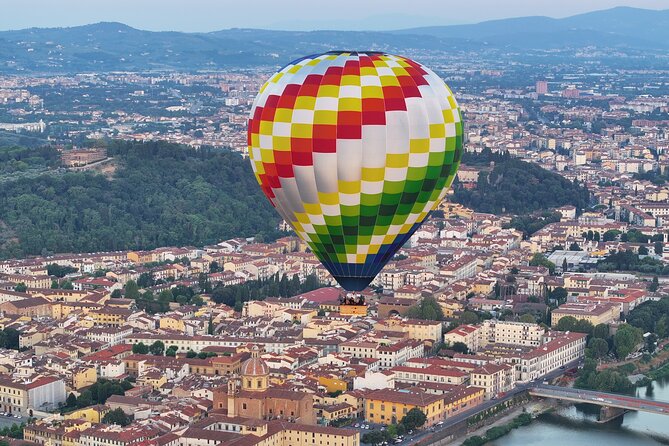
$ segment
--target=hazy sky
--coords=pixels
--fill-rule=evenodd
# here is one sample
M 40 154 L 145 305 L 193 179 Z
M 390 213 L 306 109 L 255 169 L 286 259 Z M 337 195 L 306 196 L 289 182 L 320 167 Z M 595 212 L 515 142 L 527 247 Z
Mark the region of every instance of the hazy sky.
M 490 19 L 535 15 L 562 17 L 617 6 L 631 6 L 654 9 L 669 9 L 669 0 L 399 0 L 25 0 L 0 0 L 0 29 L 18 29 L 30 27 L 50 27 L 73 26 L 103 21 L 118 21 L 140 29 L 188 31 L 209 31 L 234 27 L 248 27 L 286 29 L 394 29 L 418 26 L 477 22 Z

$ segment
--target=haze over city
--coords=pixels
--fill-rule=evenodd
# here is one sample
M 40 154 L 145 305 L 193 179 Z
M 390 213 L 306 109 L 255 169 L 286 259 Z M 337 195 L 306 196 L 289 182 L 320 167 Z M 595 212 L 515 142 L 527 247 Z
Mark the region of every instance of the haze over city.
M 212 0 L 97 0 L 93 2 L 85 0 L 26 0 L 3 6 L 13 13 L 0 16 L 0 29 L 6 30 L 36 27 L 68 27 L 104 21 L 120 22 L 136 28 L 158 31 L 206 32 L 229 28 L 253 28 L 299 30 L 333 29 L 344 30 L 388 30 L 427 26 L 475 23 L 487 20 L 539 15 L 559 18 L 582 13 L 622 6 L 653 9 L 669 9 L 669 0 L 637 0 L 633 2 L 614 0 L 568 0 L 557 2 L 542 0 L 475 0 L 464 2 L 449 0 L 418 0 L 409 2 L 401 0 L 345 0 L 330 2 L 296 0 L 239 2 Z

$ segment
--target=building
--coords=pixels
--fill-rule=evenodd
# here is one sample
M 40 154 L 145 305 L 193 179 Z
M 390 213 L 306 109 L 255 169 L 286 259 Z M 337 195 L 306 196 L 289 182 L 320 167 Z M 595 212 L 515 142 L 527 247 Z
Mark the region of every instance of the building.
M 1 411 L 26 416 L 33 416 L 33 410 L 48 411 L 53 410 L 58 408 L 60 403 L 65 403 L 66 398 L 65 383 L 63 380 L 55 377 L 42 377 L 28 382 L 20 381 L 5 377 L 0 377 L 0 405 Z
M 481 327 L 472 325 L 461 325 L 448 332 L 444 336 L 444 342 L 451 346 L 456 343 L 462 343 L 466 345 L 469 350 L 474 352 L 478 350 L 479 346 Z
M 474 370 L 470 374 L 470 384 L 477 387 L 484 389 L 485 395 L 485 399 L 489 400 L 498 396 L 503 393 L 507 392 L 513 388 L 515 380 L 514 369 L 511 365 L 505 364 L 492 364 L 486 364 Z
M 387 389 L 381 389 L 369 392 L 365 399 L 365 418 L 368 423 L 391 424 L 395 424 L 401 421 L 404 416 L 413 408 L 418 408 L 428 417 L 424 427 L 429 427 L 444 419 L 444 403 L 443 396 L 434 394 L 416 391 Z
M 240 373 L 241 389 L 238 389 L 238 379 L 229 379 L 226 393 L 219 391 L 214 393 L 213 404 L 215 409 L 226 409 L 228 417 L 240 417 L 256 419 L 280 419 L 303 424 L 312 425 L 316 424 L 313 396 L 305 392 L 269 387 L 269 368 L 266 362 L 260 358 L 260 350 L 257 345 L 252 348 L 251 357 L 242 364 Z
M 570 316 L 578 320 L 585 320 L 589 322 L 594 326 L 601 324 L 609 324 L 619 319 L 620 315 L 620 306 L 615 304 L 607 303 L 566 303 L 551 312 L 551 326 L 556 326 L 562 317 Z
M 548 85 L 547 81 L 537 81 L 535 85 L 535 90 L 538 95 L 544 95 L 548 93 Z
M 520 356 L 520 360 L 516 366 L 516 379 L 523 382 L 528 382 L 540 378 L 546 374 L 559 368 L 571 362 L 583 358 L 586 345 L 587 334 L 574 332 L 562 333 L 557 337 L 537 348 Z
M 495 320 L 485 320 L 481 325 L 481 329 L 479 332 L 479 347 L 482 348 L 489 344 L 505 344 L 525 346 L 539 346 L 543 341 L 544 333 L 544 329 L 535 323 L 529 323 Z

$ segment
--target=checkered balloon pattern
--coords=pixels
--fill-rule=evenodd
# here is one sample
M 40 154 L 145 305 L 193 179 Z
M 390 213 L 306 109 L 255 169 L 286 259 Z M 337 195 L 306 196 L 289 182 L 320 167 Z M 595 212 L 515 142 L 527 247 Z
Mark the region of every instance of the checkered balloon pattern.
M 452 92 L 435 73 L 418 63 L 406 58 L 377 52 L 329 52 L 299 59 L 284 67 L 264 84 L 254 102 L 248 124 L 248 150 L 255 175 L 263 191 L 280 214 L 294 229 L 345 290 L 355 291 L 364 289 L 415 231 L 444 196 L 454 177 L 461 158 L 463 142 L 463 128 L 460 111 Z

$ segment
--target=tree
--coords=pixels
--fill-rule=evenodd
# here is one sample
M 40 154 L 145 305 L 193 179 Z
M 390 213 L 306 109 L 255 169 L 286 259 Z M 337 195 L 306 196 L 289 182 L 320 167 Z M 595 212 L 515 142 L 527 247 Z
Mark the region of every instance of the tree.
M 569 251 L 582 251 L 581 247 L 575 242 L 573 242 L 569 247 Z
M 110 297 L 113 298 L 121 298 L 123 297 L 122 292 L 120 289 L 116 289 L 113 291 L 112 292 Z
M 616 354 L 619 359 L 624 359 L 631 353 L 636 350 L 638 345 L 643 341 L 643 334 L 640 329 L 629 324 L 622 324 L 618 329 L 614 337 L 614 345 Z
M 428 320 L 436 320 L 434 321 L 442 320 L 444 317 L 443 311 L 439 303 L 433 297 L 429 296 L 422 299 L 420 303 L 412 307 L 407 311 L 406 316 L 410 318 Z
M 139 287 L 135 281 L 131 279 L 126 283 L 125 288 L 125 297 L 129 299 L 139 299 L 140 295 L 139 291 Z
M 76 407 L 77 401 L 77 397 L 71 391 L 68 396 L 66 400 L 66 406 L 71 408 Z
M 14 291 L 19 292 L 25 293 L 27 290 L 27 286 L 22 282 L 20 283 L 19 283 L 14 287 Z
M 609 326 L 606 324 L 597 324 L 593 329 L 592 337 L 599 338 L 606 340 L 609 336 Z
M 588 342 L 588 347 L 590 351 L 593 358 L 599 359 L 605 357 L 608 352 L 609 348 L 608 343 L 604 339 L 598 338 L 593 338 Z
M 93 404 L 93 399 L 91 390 L 84 390 L 79 396 L 77 399 L 77 408 L 82 408 L 87 407 Z
M 652 333 L 649 334 L 649 335 L 645 337 L 645 346 L 646 350 L 650 353 L 654 352 L 657 346 L 657 342 L 658 338 L 656 334 Z
M 620 231 L 616 230 L 609 230 L 604 233 L 603 237 L 603 241 L 605 242 L 610 241 L 614 241 L 621 233 Z
M 654 276 L 651 282 L 648 286 L 648 290 L 652 292 L 656 292 L 659 288 L 659 281 L 658 276 Z
M 594 328 L 592 324 L 588 321 L 583 319 L 578 319 L 574 327 L 573 331 L 590 335 L 592 335 Z
M 654 250 L 655 254 L 660 255 L 664 254 L 663 253 L 663 245 L 662 241 L 657 241 L 655 242 L 654 243 Z
M 420 427 L 424 425 L 427 420 L 425 413 L 420 409 L 415 407 L 410 410 L 407 413 L 402 419 L 400 423 L 405 427 L 407 431 L 413 430 Z
M 362 434 L 361 441 L 364 443 L 374 445 L 379 445 L 386 440 L 384 433 L 380 431 L 375 430 Z
M 58 280 L 54 279 L 53 279 L 51 283 L 51 289 L 58 289 L 59 287 L 59 285 Z
M 449 348 L 458 353 L 468 354 L 469 350 L 468 346 L 462 342 L 456 342 Z
M 577 319 L 572 316 L 564 316 L 558 320 L 558 322 L 555 328 L 559 331 L 574 331 L 577 323 Z
M 132 353 L 135 354 L 148 354 L 149 352 L 149 348 L 144 343 L 140 342 L 136 344 L 133 344 L 132 349 Z
M 645 246 L 640 246 L 638 249 L 638 254 L 641 255 L 648 255 L 649 253 L 648 248 Z
M 115 424 L 121 426 L 125 426 L 129 425 L 132 421 L 130 417 L 120 408 L 117 408 L 106 413 L 102 419 L 102 423 L 107 424 Z
M 194 358 L 198 355 L 197 354 L 196 352 L 192 350 L 188 350 L 186 356 L 187 358 L 192 359 L 190 358 Z
M 460 317 L 460 322 L 463 324 L 469 324 L 467 325 L 477 324 L 479 321 L 479 317 L 475 312 L 469 311 L 464 311 Z
M 528 313 L 521 315 L 520 318 L 519 317 L 520 322 L 531 323 L 536 323 L 536 318 L 531 314 Z
M 557 287 L 550 291 L 548 296 L 550 300 L 555 300 L 558 306 L 562 304 L 566 303 L 567 297 L 568 297 L 568 293 L 566 289 L 562 287 Z
M 163 342 L 159 340 L 157 340 L 150 346 L 149 347 L 149 352 L 153 355 L 158 356 L 162 356 L 164 352 L 165 348 L 165 346 Z
M 168 356 L 175 357 L 178 350 L 178 347 L 176 346 L 170 346 L 165 352 L 165 356 Z
M 555 264 L 549 260 L 544 254 L 540 253 L 535 253 L 529 263 L 530 266 L 543 266 L 549 269 L 549 273 L 552 275 L 555 271 Z

